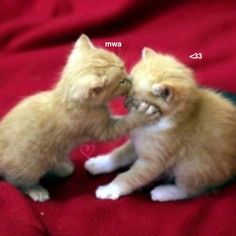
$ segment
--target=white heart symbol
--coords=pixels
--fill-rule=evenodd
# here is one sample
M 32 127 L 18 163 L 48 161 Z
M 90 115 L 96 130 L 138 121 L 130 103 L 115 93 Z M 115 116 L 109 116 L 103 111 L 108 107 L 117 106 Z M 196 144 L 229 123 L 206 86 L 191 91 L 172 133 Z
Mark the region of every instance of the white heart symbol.
M 202 59 L 203 56 L 202 53 L 195 53 L 189 56 L 191 59 Z

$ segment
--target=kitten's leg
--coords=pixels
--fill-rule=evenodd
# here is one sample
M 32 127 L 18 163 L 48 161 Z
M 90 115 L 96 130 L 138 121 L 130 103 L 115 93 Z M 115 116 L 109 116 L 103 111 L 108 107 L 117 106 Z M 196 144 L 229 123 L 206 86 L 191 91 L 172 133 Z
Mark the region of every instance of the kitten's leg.
M 85 169 L 87 169 L 91 174 L 96 175 L 96 174 L 109 173 L 119 168 L 128 166 L 129 165 L 133 163 L 136 159 L 136 154 L 133 146 L 130 140 L 124 144 L 113 151 L 113 152 L 93 158 L 90 159 L 85 162 Z
M 183 161 L 178 164 L 175 169 L 175 179 L 176 185 L 187 193 L 187 198 L 194 197 L 205 193 L 215 186 L 219 186 L 225 182 L 230 179 L 231 175 L 227 168 L 227 165 L 225 169 L 215 168 L 215 162 L 210 162 L 210 158 L 205 158 L 205 160 L 209 160 L 209 162 L 202 164 L 202 156 L 200 161 L 198 161 L 198 156 L 193 154 L 193 157 L 187 161 L 187 160 Z
M 205 183 L 202 179 L 202 177 L 199 178 L 200 173 L 199 173 L 195 176 L 194 174 L 189 176 L 184 174 L 179 175 L 179 173 L 176 177 L 176 184 L 170 185 L 161 185 L 154 188 L 151 192 L 151 199 L 154 201 L 168 201 L 181 200 L 191 198 L 203 193 L 206 188 L 206 184 Z M 199 181 L 198 185 L 196 183 Z
M 67 159 L 66 159 L 58 163 L 57 164 L 57 165 L 53 167 L 53 168 L 50 172 L 55 175 L 59 177 L 67 177 L 71 175 L 74 171 L 74 166 L 73 162 Z
M 153 201 L 170 201 L 186 199 L 194 197 L 203 193 L 206 191 L 207 187 L 219 185 L 221 183 L 225 182 L 226 177 L 222 171 L 217 174 L 213 174 L 211 170 L 211 164 L 207 168 L 206 164 L 202 169 L 200 165 L 198 169 L 195 162 L 194 163 L 185 161 L 181 163 L 176 167 L 175 174 L 175 179 L 176 185 L 162 185 L 158 186 L 151 191 L 151 197 Z
M 93 134 L 97 139 L 102 140 L 110 140 L 124 135 L 128 133 L 133 129 L 137 127 L 159 119 L 161 115 L 161 113 L 155 106 L 142 102 L 138 108 L 137 109 L 133 108 L 131 112 L 128 115 L 121 118 L 117 118 L 113 117 L 111 118 L 106 122 L 105 122 L 98 127 L 96 127 L 96 130 L 93 130 Z
M 17 179 L 10 176 L 4 176 L 4 177 L 8 182 L 17 187 L 25 194 L 29 196 L 32 200 L 36 201 L 43 202 L 49 199 L 49 192 L 44 188 L 38 184 L 39 178 L 32 179 L 32 177 L 30 180 L 30 177 L 22 179 L 19 178 Z
M 112 182 L 107 185 L 98 187 L 96 191 L 96 197 L 100 199 L 110 199 L 115 200 L 119 198 L 121 196 L 126 195 L 139 188 L 149 183 L 161 174 L 164 170 L 162 166 L 148 161 L 138 159 L 130 169 L 130 170 L 117 176 Z
M 185 190 L 181 188 L 176 185 L 162 185 L 155 187 L 151 192 L 151 199 L 154 201 L 167 201 L 180 200 L 184 199 L 189 198 L 189 196 Z

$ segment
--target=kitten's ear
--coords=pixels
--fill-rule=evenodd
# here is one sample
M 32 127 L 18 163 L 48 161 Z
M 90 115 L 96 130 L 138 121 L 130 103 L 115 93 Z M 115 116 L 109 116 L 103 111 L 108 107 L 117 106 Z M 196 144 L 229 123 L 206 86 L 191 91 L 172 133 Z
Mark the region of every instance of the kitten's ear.
M 70 97 L 74 100 L 79 100 L 84 99 L 97 97 L 103 90 L 105 84 L 103 80 L 95 75 L 88 74 L 88 75 L 83 76 L 79 82 L 73 85 L 70 90 L 69 93 L 70 93 Z
M 75 48 L 82 49 L 90 49 L 94 48 L 94 46 L 88 37 L 89 36 L 87 36 L 84 34 L 82 34 L 78 39 L 75 44 Z
M 104 86 L 102 85 L 98 85 L 94 86 L 89 89 L 89 94 L 88 92 L 89 97 L 95 98 L 101 94 L 102 90 L 103 92 Z
M 160 84 L 154 84 L 152 87 L 152 92 L 155 96 L 160 97 L 167 102 L 168 102 L 173 99 L 174 94 L 174 90 L 170 85 Z
M 96 78 L 96 80 L 94 80 L 94 83 L 91 83 L 90 86 L 88 94 L 89 97 L 94 98 L 98 97 L 104 90 L 105 88 L 107 77 L 105 76 L 104 76 L 100 78 Z
M 145 59 L 149 57 L 154 56 L 157 54 L 153 49 L 146 47 L 144 47 L 142 51 L 142 59 Z

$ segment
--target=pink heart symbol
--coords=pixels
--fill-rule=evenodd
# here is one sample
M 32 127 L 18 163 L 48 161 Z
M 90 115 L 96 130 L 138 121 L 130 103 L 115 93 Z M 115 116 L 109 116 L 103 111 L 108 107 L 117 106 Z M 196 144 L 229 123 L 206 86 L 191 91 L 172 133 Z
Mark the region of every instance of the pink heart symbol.
M 95 150 L 95 145 L 91 145 L 85 144 L 87 145 L 82 145 L 80 148 L 80 152 L 86 157 L 90 157 L 93 153 Z

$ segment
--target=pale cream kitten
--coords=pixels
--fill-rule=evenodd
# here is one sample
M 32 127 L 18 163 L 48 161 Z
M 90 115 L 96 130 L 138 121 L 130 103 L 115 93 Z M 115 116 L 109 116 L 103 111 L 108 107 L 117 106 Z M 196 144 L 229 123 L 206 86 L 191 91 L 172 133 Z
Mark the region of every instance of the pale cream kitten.
M 136 111 L 124 117 L 112 117 L 106 104 L 111 98 L 127 93 L 130 87 L 130 83 L 126 78 L 126 74 L 123 62 L 113 53 L 94 47 L 86 35 L 82 35 L 76 43 L 69 57 L 62 74 L 61 79 L 55 87 L 51 91 L 42 92 L 27 98 L 22 101 L 3 118 L 0 123 L 0 175 L 4 177 L 10 183 L 20 188 L 35 201 L 44 201 L 49 199 L 48 191 L 39 185 L 39 179 L 48 172 L 51 172 L 58 176 L 65 177 L 71 175 L 74 169 L 73 163 L 68 159 L 68 155 L 73 147 L 85 141 L 92 140 L 103 140 L 112 139 L 125 134 L 137 126 L 155 118 L 159 114 L 145 114 L 146 110 L 141 107 Z
M 232 178 L 236 173 L 236 107 L 216 92 L 198 86 L 190 69 L 171 56 L 159 54 L 148 48 L 143 48 L 143 59 L 135 65 L 131 73 L 133 85 L 130 95 L 129 103 L 144 101 L 149 104 L 153 104 L 160 109 L 162 116 L 153 124 L 143 126 L 131 131 L 131 140 L 111 153 L 98 158 L 94 158 L 87 161 L 85 167 L 93 174 L 107 173 L 124 166 L 134 163 L 128 171 L 118 175 L 110 184 L 99 187 L 96 191 L 97 198 L 104 199 L 117 199 L 121 196 L 126 195 L 160 177 L 164 174 L 175 179 L 175 183 L 159 185 L 151 191 L 151 197 L 153 201 L 166 201 L 190 198 L 203 193 L 210 188 L 220 186 Z

